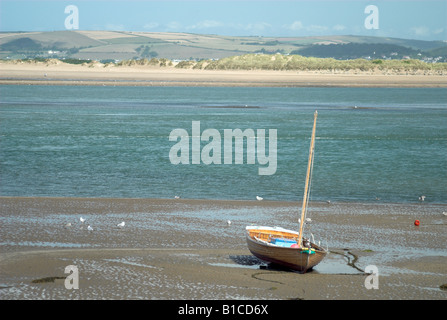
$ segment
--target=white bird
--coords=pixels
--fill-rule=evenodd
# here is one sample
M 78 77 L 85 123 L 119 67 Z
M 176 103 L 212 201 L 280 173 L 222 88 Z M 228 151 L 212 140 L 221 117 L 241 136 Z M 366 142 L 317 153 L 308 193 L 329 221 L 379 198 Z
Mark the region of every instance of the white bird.
M 442 212 L 443 215 L 447 217 L 447 212 Z
M 256 199 L 259 201 L 263 200 L 263 198 L 259 196 L 256 196 Z
M 424 201 L 426 197 L 427 196 L 423 195 L 419 197 L 420 202 L 421 201 Z
M 122 222 L 117 225 L 117 226 L 121 228 L 125 226 L 125 222 L 123 220 Z
M 80 222 L 83 223 L 84 223 L 86 219 L 82 217 L 80 217 Z
M 311 222 L 312 222 L 311 218 L 305 218 L 305 221 L 310 223 Z M 298 219 L 298 222 L 301 223 L 301 219 Z
M 180 199 L 180 196 L 176 196 L 173 198 L 177 199 Z
M 67 228 L 71 227 L 71 223 L 67 223 L 65 226 L 65 228 Z
M 92 231 L 93 231 L 93 228 L 89 225 L 88 224 L 87 230 Z
M 228 227 L 229 226 L 230 226 L 232 222 L 229 220 L 227 220 Z

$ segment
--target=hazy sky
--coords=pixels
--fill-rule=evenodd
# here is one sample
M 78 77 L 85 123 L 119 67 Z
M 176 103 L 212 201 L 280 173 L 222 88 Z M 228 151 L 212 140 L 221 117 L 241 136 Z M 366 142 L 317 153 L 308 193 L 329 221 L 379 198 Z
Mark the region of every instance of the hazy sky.
M 0 0 L 0 31 L 50 31 L 66 29 L 65 20 L 72 12 L 65 13 L 65 8 L 69 5 L 74 5 L 78 11 L 79 30 L 105 30 L 196 33 L 244 36 L 304 36 L 327 35 L 360 35 L 383 36 L 427 40 L 447 40 L 447 0 L 372 0 L 368 1 L 358 0 L 343 1 L 297 0 L 288 1 L 272 0 L 223 1 L 219 0 L 193 1 L 186 0 L 182 1 L 119 0 L 97 1 L 93 0 L 69 1 L 58 0 L 42 1 Z M 375 28 L 365 26 L 365 21 L 374 12 L 364 10 L 370 5 L 377 7 L 374 18 Z

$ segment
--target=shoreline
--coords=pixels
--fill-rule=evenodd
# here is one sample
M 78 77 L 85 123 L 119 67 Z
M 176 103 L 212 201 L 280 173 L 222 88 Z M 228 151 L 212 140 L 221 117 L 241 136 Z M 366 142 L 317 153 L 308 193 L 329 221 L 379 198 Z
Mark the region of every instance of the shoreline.
M 27 200 L 39 199 L 62 200 L 70 199 L 78 201 L 100 200 L 101 201 L 137 201 L 160 202 L 164 202 L 168 201 L 189 203 L 193 204 L 195 203 L 226 204 L 238 204 L 242 205 L 259 204 L 284 205 L 301 206 L 302 202 L 301 200 L 278 200 L 264 199 L 261 201 L 254 199 L 236 199 L 202 198 L 153 198 L 133 197 L 129 198 L 119 197 L 83 197 L 49 196 L 18 196 L 0 195 L 0 201 L 3 199 L 11 199 Z M 349 205 L 396 206 L 421 206 L 425 205 L 434 206 L 447 206 L 447 203 L 437 202 L 423 202 L 419 201 L 409 202 L 385 202 L 381 200 L 349 201 L 340 201 L 334 200 L 329 202 L 322 200 L 313 200 L 312 203 L 322 206 L 337 204 L 342 205 Z
M 440 287 L 447 283 L 447 255 L 445 251 L 447 218 L 441 214 L 447 210 L 447 205 L 430 204 L 320 203 L 313 205 L 311 231 L 324 247 L 329 247 L 329 254 L 313 271 L 303 274 L 272 268 L 252 256 L 244 242 L 245 226 L 254 223 L 296 228 L 297 202 L 244 200 L 139 199 L 32 197 L 0 197 L 0 217 L 2 224 L 0 251 L 0 287 L 2 300 L 79 299 L 121 299 L 252 300 L 276 300 L 299 299 L 314 300 L 341 299 L 345 300 L 370 299 L 447 300 L 447 292 Z M 79 290 L 67 290 L 64 286 L 64 269 L 68 264 L 79 267 Z M 368 265 L 377 265 L 379 272 L 379 290 L 365 289 L 366 269 Z M 79 220 L 82 215 L 93 228 L 90 232 Z M 116 227 L 120 221 L 127 221 L 124 228 Z M 415 227 L 413 222 L 417 217 L 422 225 Z M 226 220 L 232 220 L 231 226 L 227 225 Z
M 223 71 L 209 70 L 181 69 L 173 67 L 146 67 L 142 66 L 124 67 L 114 67 L 71 65 L 63 63 L 53 64 L 36 63 L 32 64 L 16 64 L 0 62 L 0 85 L 56 85 L 97 86 L 176 86 L 191 87 L 195 86 L 208 87 L 394 87 L 411 88 L 422 87 L 447 88 L 447 76 L 418 73 L 414 74 L 385 74 L 369 72 L 351 71 L 337 73 L 329 71 L 310 72 L 298 71 L 240 70 L 227 70 Z

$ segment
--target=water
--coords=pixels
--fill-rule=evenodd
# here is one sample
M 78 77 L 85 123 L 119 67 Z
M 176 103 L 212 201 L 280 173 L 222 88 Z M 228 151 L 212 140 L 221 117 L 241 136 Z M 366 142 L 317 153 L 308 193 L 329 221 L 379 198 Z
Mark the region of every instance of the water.
M 447 203 L 447 90 L 442 88 L 209 88 L 167 87 L 28 86 L 0 86 L 0 196 L 171 198 L 177 196 L 200 199 L 255 199 L 256 194 L 271 200 L 302 200 L 314 109 L 318 111 L 316 150 L 311 199 L 320 200 L 370 202 L 378 198 L 386 202 L 417 202 L 419 196 L 426 195 L 426 202 Z M 191 135 L 192 121 L 200 121 L 201 131 L 210 128 L 218 130 L 223 135 L 224 129 L 277 129 L 277 169 L 274 175 L 258 175 L 260 164 L 203 164 L 173 165 L 168 154 L 176 142 L 168 140 L 172 129 L 183 128 Z M 202 148 L 209 142 L 202 141 Z

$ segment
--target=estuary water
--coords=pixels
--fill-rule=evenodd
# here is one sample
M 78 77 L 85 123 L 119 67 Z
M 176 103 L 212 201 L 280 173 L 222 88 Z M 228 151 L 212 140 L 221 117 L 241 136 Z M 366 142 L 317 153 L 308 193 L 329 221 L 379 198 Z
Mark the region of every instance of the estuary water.
M 0 196 L 102 197 L 115 198 L 164 198 L 225 199 L 255 199 L 257 195 L 270 200 L 302 200 L 314 111 L 318 110 L 311 200 L 322 201 L 368 202 L 377 200 L 401 203 L 416 202 L 424 194 L 426 202 L 447 203 L 447 90 L 443 88 L 248 88 L 93 86 L 15 86 L 0 86 Z M 238 150 L 243 154 L 243 163 L 225 163 L 224 132 L 229 129 L 253 130 L 255 137 L 250 137 L 238 148 L 235 141 L 231 141 L 233 154 Z M 247 161 L 251 138 L 259 142 L 261 129 L 265 129 L 264 163 L 260 157 L 258 143 L 252 164 Z M 187 163 L 173 164 L 172 155 L 185 157 Z M 259 174 L 259 168 L 276 169 L 267 175 Z M 203 163 L 204 154 L 216 160 L 210 164 Z M 169 138 L 175 128 L 186 134 Z M 220 147 L 210 153 L 211 142 Z M 202 134 L 206 131 L 214 133 L 213 139 Z M 201 124 L 198 130 L 194 131 L 194 124 Z M 174 149 L 184 142 L 182 150 Z M 276 137 L 269 135 L 275 129 Z M 276 141 L 276 159 L 273 150 Z

